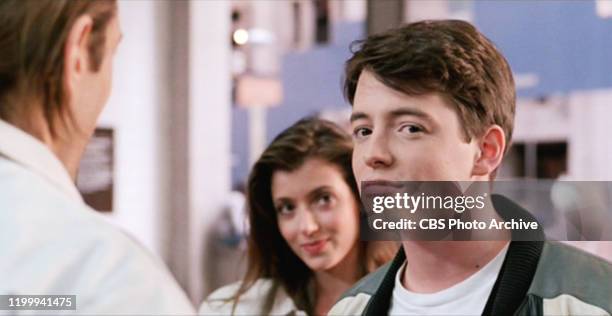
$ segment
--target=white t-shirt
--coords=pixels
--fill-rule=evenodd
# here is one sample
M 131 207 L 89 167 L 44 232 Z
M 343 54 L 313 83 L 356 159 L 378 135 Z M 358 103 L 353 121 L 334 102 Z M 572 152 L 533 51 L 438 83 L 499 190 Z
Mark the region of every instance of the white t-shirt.
M 434 293 L 425 294 L 412 292 L 404 288 L 401 281 L 406 262 L 397 272 L 394 286 L 389 315 L 480 315 L 484 309 L 487 301 L 504 261 L 508 246 L 507 244 L 497 256 L 481 269 L 474 274 L 463 281 L 447 289 Z

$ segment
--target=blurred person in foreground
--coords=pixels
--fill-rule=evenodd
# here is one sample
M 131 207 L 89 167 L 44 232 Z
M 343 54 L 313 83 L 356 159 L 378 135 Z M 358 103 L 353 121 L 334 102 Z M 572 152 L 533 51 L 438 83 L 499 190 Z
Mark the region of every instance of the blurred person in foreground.
M 324 315 L 344 291 L 369 272 L 391 259 L 398 247 L 393 243 L 368 243 L 359 241 L 360 202 L 351 166 L 352 145 L 350 136 L 332 122 L 314 118 L 299 121 L 276 137 L 254 165 L 248 181 L 247 202 L 249 223 L 247 272 L 243 280 L 219 289 L 210 295 L 200 308 L 200 313 L 206 315 L 248 314 L 253 315 L 288 315 L 293 314 Z
M 399 181 L 493 181 L 511 139 L 515 109 L 515 89 L 511 70 L 505 59 L 493 44 L 469 23 L 457 20 L 419 21 L 362 40 L 345 66 L 345 93 L 352 106 L 351 118 L 354 144 L 353 167 L 357 182 L 374 181 L 381 187 L 392 187 Z M 504 239 L 460 241 L 403 240 L 400 251 L 392 262 L 367 277 L 347 293 L 330 311 L 332 315 L 609 315 L 612 311 L 612 266 L 605 261 L 563 244 L 545 241 L 540 228 L 540 237 L 522 241 Z M 502 196 L 488 196 L 498 214 L 526 214 L 525 210 Z
M 0 267 L 0 295 L 76 295 L 76 313 L 93 315 L 114 314 L 181 314 L 193 314 L 195 310 L 163 263 L 85 204 L 74 183 L 80 158 L 95 128 L 97 119 L 110 94 L 113 58 L 121 37 L 116 1 L 20 0 L 2 0 L 0 4 Z

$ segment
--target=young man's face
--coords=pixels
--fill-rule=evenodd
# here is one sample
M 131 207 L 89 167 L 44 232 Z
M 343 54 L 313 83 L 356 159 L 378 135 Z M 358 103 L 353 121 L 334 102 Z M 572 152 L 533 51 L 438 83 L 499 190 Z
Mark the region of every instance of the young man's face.
M 410 96 L 394 90 L 381 83 L 371 72 L 364 70 L 359 79 L 354 99 L 351 120 L 354 141 L 353 166 L 357 181 L 430 181 L 434 180 L 447 181 L 463 181 L 472 180 L 474 163 L 479 155 L 479 149 L 475 140 L 466 142 L 459 117 L 455 109 L 437 93 L 418 96 Z

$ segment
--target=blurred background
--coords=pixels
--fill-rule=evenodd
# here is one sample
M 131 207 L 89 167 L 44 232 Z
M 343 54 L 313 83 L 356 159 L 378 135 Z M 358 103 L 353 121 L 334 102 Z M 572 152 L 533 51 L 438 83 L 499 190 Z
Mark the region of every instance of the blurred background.
M 117 54 L 112 95 L 83 161 L 78 179 L 78 185 L 87 202 L 162 258 L 194 302 L 198 303 L 214 289 L 242 276 L 244 249 L 244 198 L 241 193 L 251 164 L 274 136 L 304 115 L 319 115 L 346 126 L 350 109 L 341 92 L 343 62 L 350 56 L 349 45 L 353 41 L 404 23 L 427 19 L 455 18 L 472 22 L 501 49 L 513 68 L 518 95 L 514 143 L 500 173 L 500 179 L 535 178 L 577 180 L 612 180 L 612 141 L 608 123 L 612 116 L 612 0 L 558 1 L 390 0 L 267 0 L 145 1 L 119 1 L 119 13 L 124 39 Z M 612 258 L 611 243 L 582 242 L 577 245 L 600 256 Z

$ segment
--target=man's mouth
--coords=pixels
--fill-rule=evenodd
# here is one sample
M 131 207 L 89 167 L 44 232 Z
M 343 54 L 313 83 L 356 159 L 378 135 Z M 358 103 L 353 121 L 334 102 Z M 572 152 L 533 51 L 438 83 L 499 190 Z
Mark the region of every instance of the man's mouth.
M 402 191 L 403 187 L 402 183 L 398 181 L 376 180 L 367 181 L 361 181 L 361 194 L 366 196 L 373 195 L 371 196 L 392 195 L 398 192 Z

